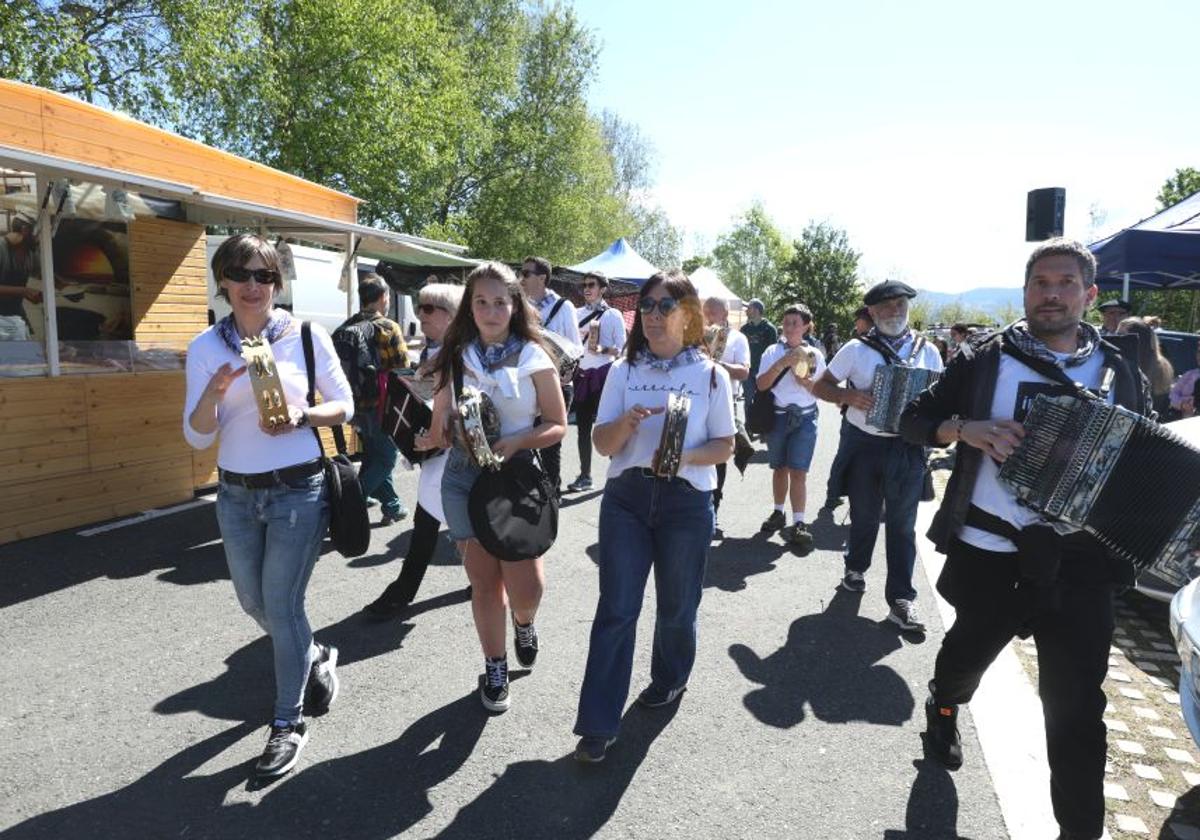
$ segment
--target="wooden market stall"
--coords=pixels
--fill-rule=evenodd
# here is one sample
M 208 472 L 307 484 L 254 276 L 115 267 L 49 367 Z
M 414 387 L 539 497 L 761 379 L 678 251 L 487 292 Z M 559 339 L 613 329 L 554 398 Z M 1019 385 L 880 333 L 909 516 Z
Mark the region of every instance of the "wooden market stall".
M 350 278 L 354 255 L 366 237 L 385 238 L 381 257 L 416 249 L 457 264 L 470 262 L 435 250 L 444 244 L 358 226 L 356 198 L 56 93 L 0 79 L 0 170 L 22 173 L 34 188 L 0 195 L 0 236 L 15 249 L 22 247 L 21 231 L 37 225 L 28 238 L 30 276 L 19 300 L 5 304 L 0 345 L 0 429 L 6 445 L 0 451 L 0 544 L 192 499 L 196 489 L 214 483 L 216 447 L 197 453 L 184 442 L 181 429 L 184 391 L 183 355 L 189 341 L 208 325 L 206 226 L 309 233 L 342 242 Z M 96 208 L 86 229 L 100 236 L 102 245 L 120 242 L 120 253 L 83 249 L 83 257 L 62 247 L 62 233 L 88 202 Z M 103 262 L 104 277 L 62 262 Z M 86 341 L 60 335 L 82 325 Z

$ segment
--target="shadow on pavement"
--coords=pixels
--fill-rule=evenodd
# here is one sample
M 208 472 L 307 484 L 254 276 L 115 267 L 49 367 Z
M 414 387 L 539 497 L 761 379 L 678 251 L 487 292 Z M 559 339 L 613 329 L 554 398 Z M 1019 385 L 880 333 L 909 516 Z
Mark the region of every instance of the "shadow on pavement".
M 728 652 L 746 678 L 762 686 L 744 697 L 745 707 L 763 724 L 787 729 L 805 720 L 805 705 L 820 720 L 833 723 L 860 721 L 899 727 L 913 716 L 914 698 L 906 682 L 890 667 L 876 663 L 902 646 L 900 637 L 877 622 L 858 615 L 862 593 L 850 593 L 838 588 L 824 612 L 801 617 L 792 623 L 785 646 L 763 658 L 744 644 L 731 645 Z
M 227 670 L 215 679 L 193 686 L 164 699 L 154 706 L 154 712 L 166 715 L 195 711 L 213 718 L 231 720 L 266 721 L 270 716 L 274 698 L 273 660 L 270 639 L 264 635 L 233 653 L 225 661 Z M 412 604 L 404 615 L 404 621 L 370 621 L 359 612 L 313 633 L 319 642 L 336 645 L 339 652 L 339 665 L 347 665 L 398 650 L 414 627 L 411 619 L 430 610 L 469 602 L 469 590 L 460 589 Z
M 760 532 L 749 538 L 728 537 L 710 547 L 705 577 L 705 588 L 712 587 L 728 592 L 737 592 L 746 589 L 748 578 L 774 570 L 780 557 L 792 554 L 791 550 L 781 543 L 771 540 L 772 534 Z
M 489 837 L 554 838 L 589 838 L 600 830 L 612 816 L 654 742 L 673 718 L 679 707 L 678 703 L 669 708 L 649 710 L 633 705 L 626 712 L 622 720 L 619 740 L 610 749 L 603 763 L 596 765 L 581 765 L 570 753 L 554 761 L 532 760 L 510 764 L 485 792 L 459 811 L 450 825 L 437 836 L 441 840 L 476 840 Z
M 884 840 L 952 840 L 961 836 L 957 833 L 957 820 L 959 808 L 958 794 L 951 775 L 944 767 L 934 760 L 923 758 L 913 762 L 917 775 L 910 792 L 905 815 L 905 826 L 903 830 L 888 829 L 883 834 Z
M 5 833 L 5 838 L 140 837 L 232 838 L 390 838 L 409 829 L 433 810 L 427 791 L 455 774 L 473 751 L 489 719 L 473 692 L 415 721 L 397 740 L 354 754 L 306 766 L 302 756 L 299 770 L 263 791 L 257 803 L 223 804 L 229 791 L 246 785 L 252 760 L 208 776 L 196 774 L 197 769 L 256 730 L 265 734 L 265 727 L 241 724 L 188 748 L 121 790 L 29 819 Z M 335 728 L 312 726 L 311 737 L 336 737 Z
M 380 566 L 393 561 L 401 561 L 406 555 L 410 546 L 413 530 L 411 526 L 389 540 L 383 550 L 348 560 L 346 565 L 351 568 L 364 568 Z M 435 551 L 429 565 L 437 566 L 460 565 L 456 550 L 453 543 L 448 537 L 448 533 L 444 528 L 440 531 Z
M 835 513 L 825 508 L 821 508 L 816 519 L 810 523 L 810 531 L 814 538 L 814 548 L 818 550 L 844 551 L 849 533 L 849 524 L 839 524 L 835 518 Z

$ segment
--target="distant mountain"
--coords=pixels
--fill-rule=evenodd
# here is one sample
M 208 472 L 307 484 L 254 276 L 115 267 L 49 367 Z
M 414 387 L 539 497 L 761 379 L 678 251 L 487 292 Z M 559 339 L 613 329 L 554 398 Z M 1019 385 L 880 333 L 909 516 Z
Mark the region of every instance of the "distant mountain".
M 1023 305 L 1023 290 L 1018 287 L 987 287 L 966 290 L 960 293 L 949 293 L 924 290 L 919 290 L 918 300 L 929 306 L 935 311 L 944 306 L 957 303 L 970 309 L 979 309 L 997 318 L 1006 307 L 1016 307 L 1019 311 Z

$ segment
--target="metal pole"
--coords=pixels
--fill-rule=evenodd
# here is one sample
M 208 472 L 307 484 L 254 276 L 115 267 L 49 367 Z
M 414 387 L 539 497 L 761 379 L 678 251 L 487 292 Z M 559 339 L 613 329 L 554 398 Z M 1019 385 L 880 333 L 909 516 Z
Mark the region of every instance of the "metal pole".
M 58 377 L 61 373 L 58 340 L 54 275 L 52 218 L 47 201 L 43 201 L 38 220 L 40 268 L 42 283 L 44 316 L 45 320 L 45 351 L 50 377 Z M 49 179 L 42 177 L 34 183 L 40 187 L 45 180 L 47 188 Z
M 1130 287 L 1130 276 L 1127 271 L 1123 276 L 1122 300 L 1129 301 Z
M 353 301 L 357 284 L 357 275 L 355 249 L 355 235 L 347 232 L 345 247 L 345 260 L 343 270 L 343 274 L 346 284 L 346 315 L 348 319 L 354 313 Z

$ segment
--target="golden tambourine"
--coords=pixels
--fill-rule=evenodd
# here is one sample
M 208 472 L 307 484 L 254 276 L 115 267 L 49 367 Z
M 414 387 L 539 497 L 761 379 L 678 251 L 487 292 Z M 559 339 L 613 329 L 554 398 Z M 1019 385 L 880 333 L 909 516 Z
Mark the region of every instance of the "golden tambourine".
M 247 376 L 251 386 L 262 422 L 268 428 L 290 423 L 289 413 L 281 381 L 278 374 L 270 345 L 260 337 L 244 338 L 241 345 L 241 355 L 247 366 Z
M 802 345 L 797 348 L 800 354 L 799 358 L 793 366 L 792 370 L 797 379 L 803 379 L 807 377 L 816 369 L 817 363 L 817 354 L 814 349 L 805 345 Z

